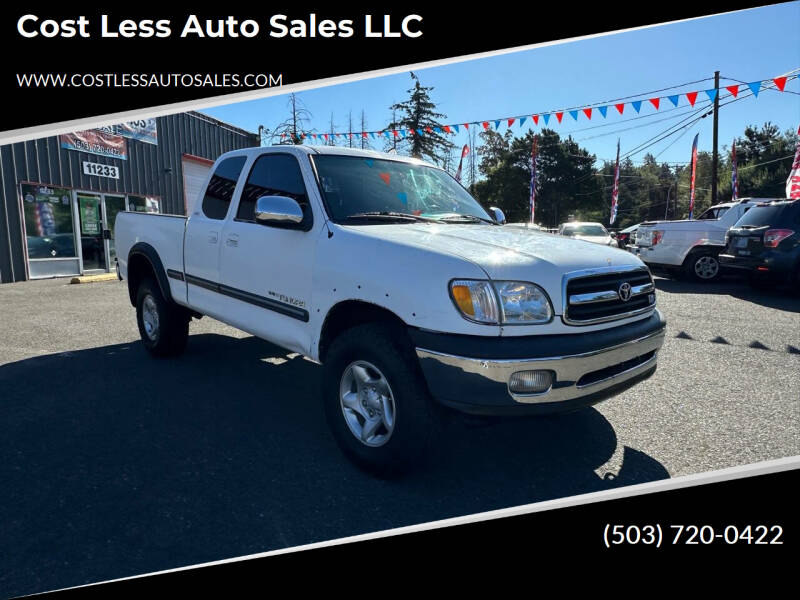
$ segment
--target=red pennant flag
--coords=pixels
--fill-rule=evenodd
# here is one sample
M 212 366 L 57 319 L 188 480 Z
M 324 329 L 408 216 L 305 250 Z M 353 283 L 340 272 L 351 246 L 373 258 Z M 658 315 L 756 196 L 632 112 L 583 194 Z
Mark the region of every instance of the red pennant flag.
M 731 86 L 726 86 L 726 88 L 734 97 L 735 99 L 738 95 L 739 87 L 739 85 L 729 85 Z
M 782 77 L 778 77 L 773 79 L 773 81 L 780 91 L 783 92 L 787 79 L 788 78 L 784 76 Z
M 446 125 L 442 127 L 446 133 L 451 133 L 450 126 Z
M 556 112 L 556 116 L 559 123 L 563 122 L 562 121 L 563 116 L 563 112 Z
M 584 108 L 583 111 L 589 120 L 591 120 L 592 110 L 592 108 Z
M 391 174 L 387 172 L 385 173 L 379 173 L 379 177 L 383 180 L 386 185 L 390 185 L 390 182 Z
M 515 121 L 515 118 L 509 118 L 508 121 L 508 127 L 511 127 Z
M 393 130 L 393 135 L 396 139 L 398 136 L 398 132 L 397 130 Z
M 361 132 L 362 136 L 362 138 L 367 138 L 368 136 L 368 132 Z
M 657 111 L 659 109 L 660 99 L 661 98 L 653 98 L 649 99 L 650 102 L 654 107 Z
M 686 94 L 688 100 L 691 106 L 694 106 L 695 103 L 697 98 L 698 92 L 694 91 Z
M 539 117 L 539 116 L 537 113 L 536 115 L 532 115 L 532 118 L 535 124 L 538 125 Z
M 433 132 L 431 128 L 432 127 L 425 127 L 425 130 L 430 134 L 434 133 Z
M 328 134 L 323 134 L 324 139 L 327 141 L 328 139 Z
M 463 125 L 468 131 L 469 127 L 469 123 L 464 123 Z
M 486 121 L 482 122 L 482 125 L 485 130 L 488 129 L 489 125 L 490 124 Z
M 409 129 L 409 131 L 410 135 L 414 135 L 415 134 L 415 130 L 413 129 Z
M 616 109 L 618 110 L 619 114 L 623 114 L 624 108 L 624 103 L 619 103 L 621 104 L 615 104 Z

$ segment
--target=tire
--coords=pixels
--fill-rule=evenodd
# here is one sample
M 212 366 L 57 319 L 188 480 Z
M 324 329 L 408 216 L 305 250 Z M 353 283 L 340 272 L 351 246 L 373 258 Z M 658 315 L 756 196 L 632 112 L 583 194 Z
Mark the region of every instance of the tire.
M 137 322 L 142 342 L 149 353 L 155 356 L 162 357 L 179 355 L 185 350 L 188 338 L 188 331 L 190 316 L 185 310 L 164 298 L 159 287 L 152 279 L 147 278 L 142 280 L 138 288 L 136 305 L 137 313 Z
M 360 468 L 385 478 L 401 474 L 420 464 L 426 456 L 439 423 L 438 413 L 431 399 L 415 355 L 403 331 L 385 324 L 374 323 L 357 326 L 342 333 L 332 342 L 324 364 L 323 383 L 323 400 L 326 418 L 334 438 L 345 455 Z
M 684 274 L 691 280 L 702 282 L 709 282 L 718 280 L 720 273 L 720 267 L 717 254 L 710 251 L 697 251 L 690 254 L 687 258 L 684 264 Z

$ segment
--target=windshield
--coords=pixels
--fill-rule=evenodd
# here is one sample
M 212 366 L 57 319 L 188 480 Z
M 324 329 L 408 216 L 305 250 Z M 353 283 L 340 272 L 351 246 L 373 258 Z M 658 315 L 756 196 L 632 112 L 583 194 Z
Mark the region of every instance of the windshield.
M 491 218 L 470 194 L 447 173 L 437 168 L 398 161 L 368 158 L 356 156 L 318 155 L 313 157 L 326 203 L 334 220 L 345 220 L 352 216 L 367 213 L 396 213 L 436 219 L 465 215 L 487 220 Z
M 563 235 L 570 236 L 576 235 L 591 236 L 605 236 L 609 233 L 600 225 L 574 225 L 570 226 L 566 226 L 563 231 Z

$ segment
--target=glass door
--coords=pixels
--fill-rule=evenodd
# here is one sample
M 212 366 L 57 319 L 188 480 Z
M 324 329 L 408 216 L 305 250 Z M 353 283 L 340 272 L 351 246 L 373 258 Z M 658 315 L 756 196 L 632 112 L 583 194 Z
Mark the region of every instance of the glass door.
M 83 271 L 107 270 L 106 250 L 103 238 L 102 215 L 101 210 L 102 196 L 80 192 L 76 194 L 78 209 Z
M 108 232 L 103 235 L 107 238 L 107 249 L 108 251 L 107 258 L 109 269 L 113 269 L 115 265 L 116 252 L 115 247 L 115 236 L 114 229 L 116 218 L 118 213 L 126 210 L 125 197 L 121 196 L 104 195 L 104 216 L 105 228 Z

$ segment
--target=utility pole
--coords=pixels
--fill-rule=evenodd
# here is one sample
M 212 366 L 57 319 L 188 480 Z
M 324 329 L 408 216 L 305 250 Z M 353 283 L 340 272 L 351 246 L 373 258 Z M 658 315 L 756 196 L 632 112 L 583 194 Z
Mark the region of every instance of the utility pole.
M 719 80 L 720 72 L 715 70 L 714 81 L 714 85 L 716 92 L 714 100 L 713 119 L 713 142 L 712 165 L 711 198 L 711 205 L 716 204 L 717 200 L 717 187 L 718 177 L 717 173 L 718 167 L 718 120 L 719 98 Z

